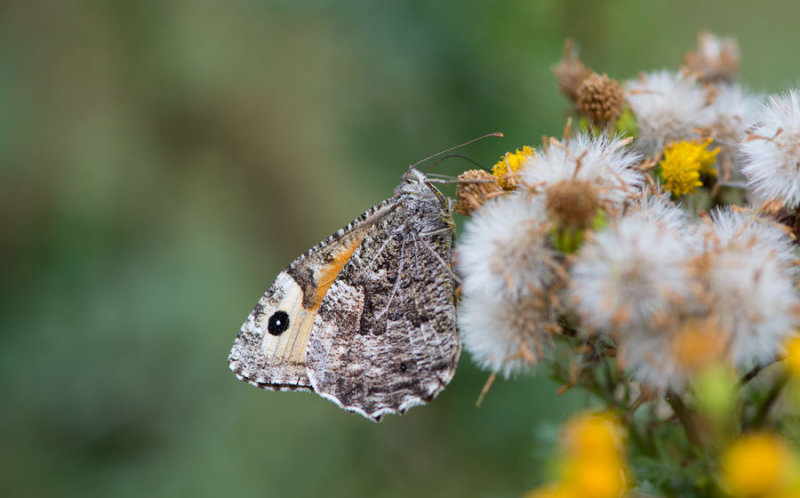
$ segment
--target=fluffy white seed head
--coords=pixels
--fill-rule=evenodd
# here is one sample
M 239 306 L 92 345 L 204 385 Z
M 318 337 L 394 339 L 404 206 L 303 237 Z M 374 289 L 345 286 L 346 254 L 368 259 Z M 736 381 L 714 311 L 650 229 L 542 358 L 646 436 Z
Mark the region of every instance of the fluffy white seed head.
M 704 284 L 712 306 L 712 310 L 727 338 L 730 359 L 736 366 L 744 368 L 773 359 L 780 350 L 783 340 L 790 335 L 798 324 L 796 313 L 800 304 L 793 277 L 796 272 L 792 263 L 795 257 L 792 242 L 786 233 L 772 221 L 752 213 L 723 209 L 712 213 L 712 223 L 703 223 L 696 229 L 700 235 L 702 258 L 698 273 Z
M 795 245 L 783 227 L 771 219 L 761 216 L 755 212 L 725 208 L 716 210 L 711 213 L 710 222 L 701 222 L 693 226 L 692 230 L 695 246 L 698 251 L 711 251 L 719 249 L 747 251 L 755 247 L 761 248 L 774 253 L 788 269 L 796 258 Z
M 642 158 L 627 146 L 627 141 L 604 136 L 594 137 L 584 132 L 570 139 L 566 144 L 552 143 L 544 150 L 525 161 L 520 173 L 523 182 L 539 191 L 546 192 L 548 188 L 573 179 L 586 182 L 593 188 L 601 203 L 609 207 L 620 206 L 640 189 L 644 181 L 642 173 L 634 168 Z
M 462 292 L 468 295 L 484 291 L 494 294 L 519 295 L 531 286 L 541 288 L 552 278 L 552 269 L 542 262 L 547 258 L 553 258 L 555 253 L 549 246 L 547 234 L 548 224 L 541 200 L 522 193 L 512 193 L 489 201 L 468 220 L 456 251 L 457 272 L 462 276 Z
M 641 74 L 639 78 L 626 82 L 626 96 L 632 111 L 636 115 L 639 132 L 635 145 L 642 153 L 649 154 L 659 151 L 669 142 L 679 140 L 688 140 L 697 137 L 696 129 L 710 125 L 713 117 L 709 106 L 707 93 L 698 83 L 694 75 L 662 71 Z
M 685 232 L 688 221 L 687 211 L 670 200 L 669 193 L 664 191 L 657 185 L 654 191 L 642 192 L 637 198 L 635 202 L 628 206 L 628 213 L 632 214 L 636 213 L 643 219 L 651 222 L 662 223 L 670 229 L 676 232 Z
M 748 130 L 749 137 L 741 146 L 741 151 L 744 156 L 742 170 L 748 181 L 748 185 L 759 197 L 776 199 L 782 201 L 786 207 L 793 209 L 800 205 L 800 92 L 793 90 L 784 95 L 769 98 L 767 103 L 758 114 L 755 123 Z
M 688 298 L 690 291 L 687 269 L 689 248 L 680 233 L 670 228 L 668 223 L 652 218 L 644 212 L 624 217 L 608 229 L 596 234 L 593 239 L 585 242 L 570 270 L 569 294 L 584 327 L 590 331 L 608 333 L 618 337 L 651 328 L 668 317 L 675 301 Z
M 713 141 L 711 148 L 720 147 L 720 152 L 717 156 L 717 162 L 720 166 L 723 180 L 741 181 L 741 155 L 739 151 L 740 145 L 746 137 L 745 130 L 752 122 L 759 109 L 761 98 L 747 94 L 738 84 L 720 84 L 717 88 L 717 92 L 710 109 L 713 116 L 710 131 Z
M 522 193 L 505 195 L 487 202 L 468 221 L 456 253 L 457 272 L 462 276 L 462 299 L 459 310 L 459 324 L 465 348 L 479 365 L 507 375 L 528 368 L 539 359 L 549 343 L 549 329 L 555 321 L 553 306 L 559 275 L 555 251 L 549 245 L 548 224 L 541 200 Z
M 549 328 L 556 320 L 556 313 L 546 300 L 547 295 L 538 296 L 526 293 L 511 299 L 507 296 L 480 292 L 472 294 L 463 294 L 459 308 L 459 326 L 464 346 L 479 367 L 501 374 L 506 377 L 528 371 L 550 350 L 552 343 L 552 332 Z
M 713 299 L 713 311 L 729 339 L 730 358 L 737 367 L 746 368 L 772 361 L 781 350 L 783 341 L 793 333 L 798 324 L 796 310 L 800 304 L 790 274 L 774 252 L 761 244 L 747 249 L 730 247 L 712 254 L 708 261 L 705 278 L 709 292 Z
M 659 327 L 643 329 L 634 334 L 630 334 L 619 341 L 618 362 L 630 371 L 633 377 L 647 386 L 650 390 L 661 393 L 669 390 L 681 391 L 696 372 L 725 358 L 725 341 L 714 321 L 706 318 L 685 316 L 671 320 Z

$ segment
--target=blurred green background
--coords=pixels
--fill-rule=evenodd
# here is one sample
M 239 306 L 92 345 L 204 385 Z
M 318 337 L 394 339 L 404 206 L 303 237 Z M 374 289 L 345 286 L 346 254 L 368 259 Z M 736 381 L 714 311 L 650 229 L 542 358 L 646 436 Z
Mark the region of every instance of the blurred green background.
M 473 145 L 465 153 L 489 166 L 505 151 L 562 131 L 565 104 L 550 73 L 567 36 L 574 37 L 588 66 L 623 79 L 643 70 L 677 66 L 700 28 L 738 37 L 742 50 L 742 81 L 757 91 L 778 91 L 796 84 L 800 59 L 797 2 L 698 1 L 444 1 L 340 2 L 320 0 L 51 1 L 29 0 L 0 3 L 0 253 L 2 257 L 0 332 L 0 496 L 517 496 L 542 479 L 543 432 L 586 402 L 579 393 L 560 398 L 543 375 L 497 383 L 480 409 L 473 405 L 486 377 L 464 356 L 452 385 L 430 405 L 374 424 L 313 395 L 262 392 L 235 379 L 224 362 L 241 323 L 279 270 L 301 252 L 389 194 L 407 165 L 433 152 L 497 129 L 507 136 Z M 438 171 L 456 174 L 470 165 L 452 160 Z

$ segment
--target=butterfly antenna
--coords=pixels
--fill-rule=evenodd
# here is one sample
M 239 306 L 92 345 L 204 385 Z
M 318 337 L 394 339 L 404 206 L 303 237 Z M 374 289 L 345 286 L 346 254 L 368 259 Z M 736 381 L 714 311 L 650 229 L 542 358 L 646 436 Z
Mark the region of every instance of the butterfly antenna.
M 484 170 L 488 169 L 477 161 L 467 156 L 459 154 L 449 154 L 441 158 L 431 165 L 426 174 L 428 174 L 439 164 L 447 159 L 458 158 L 465 160 L 475 165 L 479 168 Z
M 491 137 L 503 137 L 503 134 L 500 132 L 493 132 L 474 139 L 468 141 L 461 144 L 436 153 L 422 159 L 411 165 L 412 168 L 416 168 L 420 164 L 432 159 L 448 153 L 460 148 L 471 144 L 486 138 Z

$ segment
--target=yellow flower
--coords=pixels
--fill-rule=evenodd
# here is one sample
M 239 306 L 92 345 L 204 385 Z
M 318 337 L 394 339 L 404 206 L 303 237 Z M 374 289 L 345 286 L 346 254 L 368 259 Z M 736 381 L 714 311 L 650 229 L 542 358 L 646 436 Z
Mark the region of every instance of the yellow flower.
M 624 458 L 624 437 L 623 430 L 616 418 L 607 413 L 579 415 L 567 422 L 564 432 L 563 443 L 566 455 L 563 463 L 561 485 L 573 496 L 589 498 L 615 498 L 621 496 L 627 488 L 627 468 Z
M 578 498 L 568 490 L 561 486 L 557 485 L 552 485 L 534 489 L 524 495 L 524 498 Z
M 493 175 L 497 177 L 500 186 L 507 190 L 513 189 L 516 185 L 516 180 L 514 175 L 521 167 L 524 161 L 534 156 L 535 152 L 530 146 L 523 146 L 522 150 L 517 149 L 515 153 L 507 152 L 496 165 L 495 164 L 492 170 Z
M 612 415 L 605 413 L 579 415 L 567 422 L 564 432 L 564 447 L 569 456 L 576 458 L 600 458 L 613 457 L 622 451 L 623 445 L 623 434 L 622 429 L 617 421 Z
M 607 413 L 578 415 L 566 423 L 562 436 L 563 452 L 559 467 L 559 480 L 551 485 L 532 490 L 524 498 L 618 498 L 624 496 L 630 486 L 628 469 L 624 454 L 624 440 L 623 429 L 615 417 Z
M 621 457 L 591 458 L 584 457 L 567 462 L 562 480 L 562 486 L 569 496 L 588 498 L 617 498 L 623 495 L 627 488 L 626 467 Z
M 720 149 L 716 147 L 712 152 L 706 148 L 711 142 L 711 138 L 703 142 L 695 141 L 691 142 L 681 141 L 672 144 L 664 150 L 664 157 L 660 164 L 662 177 L 668 190 L 677 196 L 694 192 L 698 186 L 702 186 L 700 175 L 708 175 L 715 176 L 716 172 L 713 168 L 715 157 Z
M 780 496 L 790 484 L 789 480 L 792 468 L 792 456 L 790 450 L 783 440 L 775 435 L 763 433 L 756 433 L 743 436 L 733 443 L 721 457 L 721 480 L 724 486 L 732 496 L 739 497 L 770 496 Z
M 785 343 L 786 353 L 786 368 L 794 376 L 800 377 L 800 335 L 794 335 Z

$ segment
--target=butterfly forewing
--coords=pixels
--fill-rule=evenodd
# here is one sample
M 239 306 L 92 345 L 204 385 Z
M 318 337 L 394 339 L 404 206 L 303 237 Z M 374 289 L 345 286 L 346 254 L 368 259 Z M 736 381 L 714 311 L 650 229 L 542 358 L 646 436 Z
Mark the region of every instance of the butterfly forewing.
M 243 325 L 228 358 L 229 365 L 236 375 L 250 383 L 266 389 L 279 390 L 311 390 L 311 385 L 306 374 L 306 351 L 314 320 L 324 296 L 349 258 L 362 242 L 369 228 L 375 221 L 374 216 L 391 203 L 387 200 L 377 205 L 343 228 L 299 257 L 283 270 L 262 297 Z

